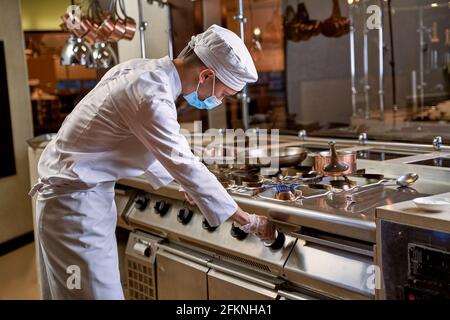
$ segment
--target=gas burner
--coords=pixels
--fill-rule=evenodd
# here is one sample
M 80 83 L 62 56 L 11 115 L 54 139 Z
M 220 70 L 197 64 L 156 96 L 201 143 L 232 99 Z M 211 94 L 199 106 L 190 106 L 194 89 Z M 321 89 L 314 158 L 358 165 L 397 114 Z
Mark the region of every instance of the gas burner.
M 255 174 L 259 174 L 261 168 L 249 165 L 241 165 L 243 166 L 236 167 L 231 169 L 230 172 L 231 174 L 240 175 Z
M 235 186 L 235 182 L 233 179 L 229 178 L 229 176 L 224 173 L 218 173 L 220 174 L 215 174 L 217 179 L 222 185 L 225 189 L 229 189 Z
M 290 186 L 284 185 L 278 185 L 272 188 L 275 190 L 275 199 L 279 200 L 288 201 L 294 201 L 301 193 L 299 195 L 298 191 L 296 195 L 296 190 Z
M 330 185 L 334 188 L 337 189 L 347 190 L 355 186 L 355 183 L 351 181 L 339 180 L 333 180 L 329 181 Z
M 250 188 L 259 188 L 263 186 L 263 180 L 253 181 L 247 181 L 243 180 L 242 182 L 242 186 Z
M 338 177 L 331 177 L 331 179 L 327 182 L 335 189 L 344 190 L 348 190 L 357 185 L 357 182 L 349 179 L 347 176 L 343 176 L 342 179 Z
M 236 184 L 237 185 L 254 188 L 261 187 L 263 184 L 264 179 L 261 175 L 252 173 L 236 173 L 234 172 L 230 174 L 233 178 Z
M 285 184 L 278 184 L 274 186 L 266 188 L 260 193 L 258 195 L 259 197 L 271 200 L 286 202 L 292 202 L 298 200 L 302 196 L 302 192 L 296 188 L 296 186 L 289 185 Z

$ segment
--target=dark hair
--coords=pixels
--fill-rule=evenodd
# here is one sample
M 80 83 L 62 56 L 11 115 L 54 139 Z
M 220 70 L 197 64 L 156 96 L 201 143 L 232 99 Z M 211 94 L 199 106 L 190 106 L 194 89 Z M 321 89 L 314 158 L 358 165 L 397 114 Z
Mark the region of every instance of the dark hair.
M 194 51 L 195 50 L 191 49 L 184 55 L 183 59 L 188 65 L 193 66 L 205 66 L 204 64 L 197 55 Z

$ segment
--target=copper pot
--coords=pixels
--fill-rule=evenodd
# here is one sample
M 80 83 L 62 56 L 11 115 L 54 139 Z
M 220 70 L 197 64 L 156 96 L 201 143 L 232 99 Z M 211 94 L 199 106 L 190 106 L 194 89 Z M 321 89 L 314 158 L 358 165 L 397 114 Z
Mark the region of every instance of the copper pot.
M 347 17 L 342 17 L 340 8 L 338 0 L 333 0 L 333 10 L 331 16 L 322 23 L 320 28 L 323 35 L 327 37 L 339 37 L 346 34 L 350 31 L 350 21 Z
M 128 40 L 132 40 L 136 31 L 136 24 L 135 20 L 129 17 L 128 16 L 125 20 L 125 33 L 123 37 L 124 39 Z
M 113 31 L 114 31 L 115 25 L 114 21 L 111 16 L 109 16 L 105 18 L 102 23 L 99 27 L 98 30 L 98 34 L 101 39 L 105 41 L 109 38 Z
M 126 29 L 125 28 L 125 21 L 122 19 L 117 19 L 114 25 L 114 29 L 110 35 L 108 39 L 108 41 L 112 42 L 116 42 L 123 38 L 123 37 L 125 34 Z
M 60 17 L 65 25 L 64 29 L 70 32 L 76 36 L 78 38 L 80 38 L 84 36 L 89 30 L 85 24 L 84 26 L 81 20 L 80 21 L 78 16 L 73 15 L 71 20 L 71 16 L 67 13 L 64 15 Z
M 340 176 L 346 176 L 355 173 L 357 168 L 356 163 L 356 152 L 350 151 L 337 151 L 336 153 L 337 159 L 336 159 L 338 163 L 346 165 L 347 169 L 342 171 L 336 172 L 327 172 L 324 168 L 332 163 L 332 150 L 328 151 L 324 151 L 319 153 L 315 156 L 315 171 L 320 175 L 339 177 Z
M 93 23 L 87 18 L 83 18 L 81 23 L 83 27 L 87 29 L 89 31 L 84 35 L 84 39 L 90 44 L 93 44 L 97 38 L 98 36 L 98 25 L 94 23 Z

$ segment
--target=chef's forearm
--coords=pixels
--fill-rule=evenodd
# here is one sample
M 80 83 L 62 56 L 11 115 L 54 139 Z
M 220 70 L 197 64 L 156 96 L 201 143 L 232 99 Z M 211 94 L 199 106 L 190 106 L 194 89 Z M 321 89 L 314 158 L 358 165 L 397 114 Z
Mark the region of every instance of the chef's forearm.
M 245 225 L 249 223 L 250 222 L 248 213 L 244 211 L 239 207 L 238 206 L 237 211 L 229 218 L 241 225 Z

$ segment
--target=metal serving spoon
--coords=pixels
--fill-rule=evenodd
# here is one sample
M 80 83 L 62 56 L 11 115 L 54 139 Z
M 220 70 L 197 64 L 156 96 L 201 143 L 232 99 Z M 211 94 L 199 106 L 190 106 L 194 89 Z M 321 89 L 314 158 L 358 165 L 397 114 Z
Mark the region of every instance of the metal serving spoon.
M 396 181 L 396 184 L 402 187 L 408 187 L 413 184 L 417 181 L 419 177 L 418 174 L 414 173 L 409 173 L 399 177 Z

